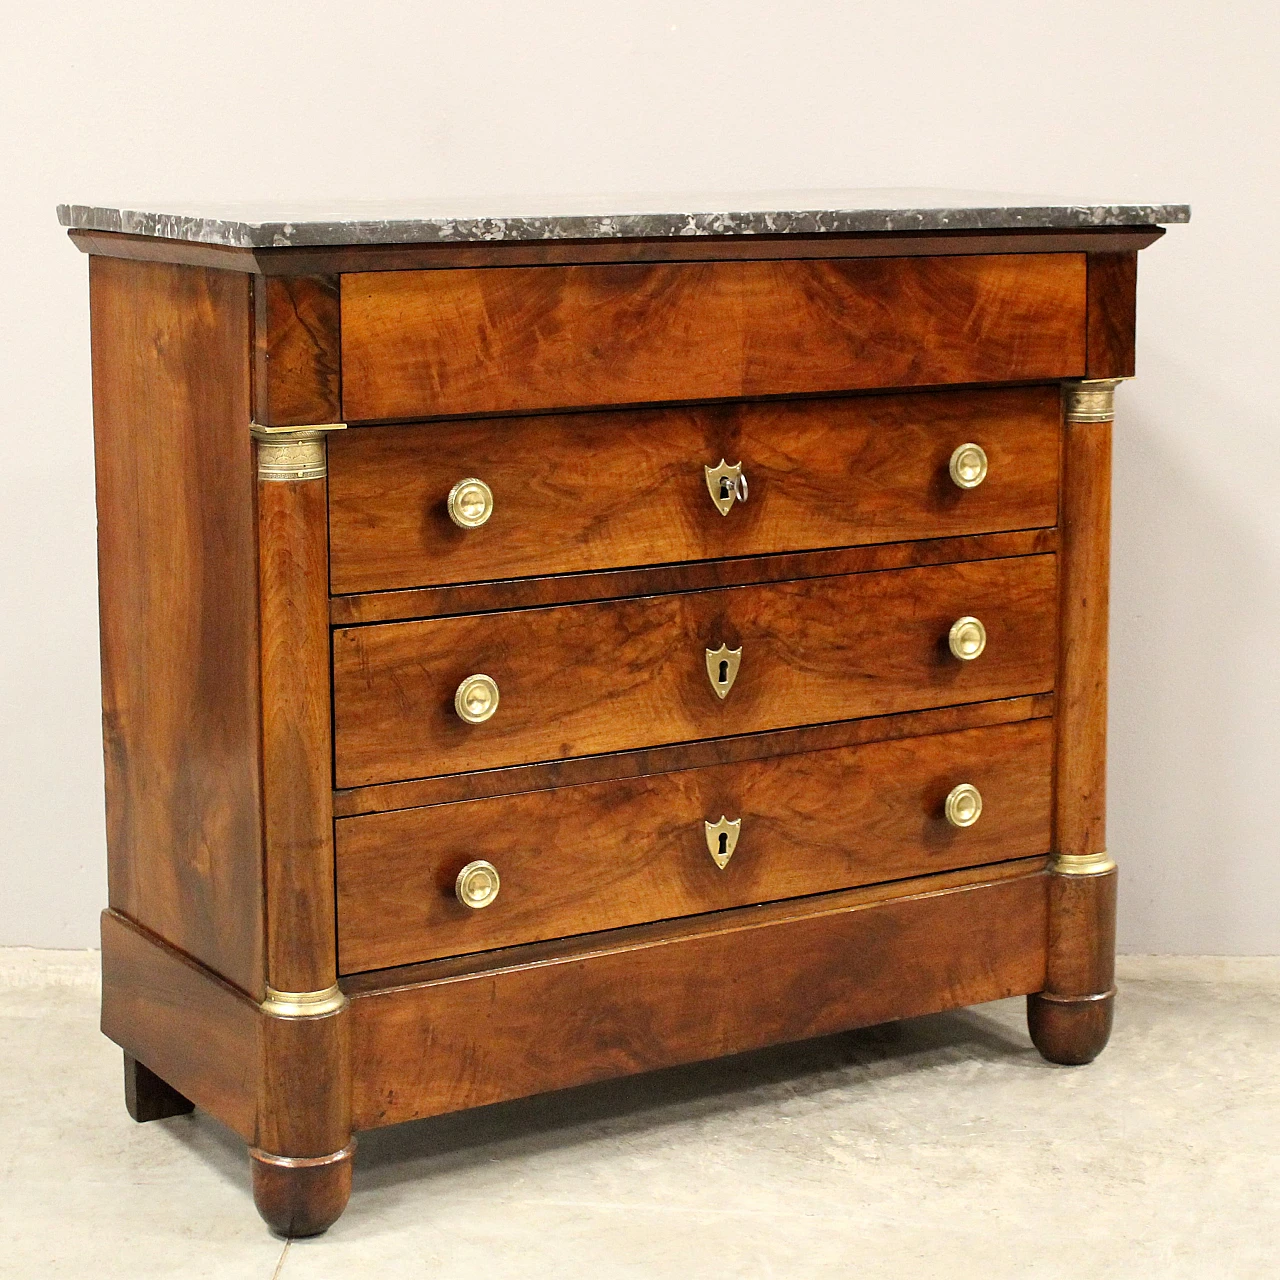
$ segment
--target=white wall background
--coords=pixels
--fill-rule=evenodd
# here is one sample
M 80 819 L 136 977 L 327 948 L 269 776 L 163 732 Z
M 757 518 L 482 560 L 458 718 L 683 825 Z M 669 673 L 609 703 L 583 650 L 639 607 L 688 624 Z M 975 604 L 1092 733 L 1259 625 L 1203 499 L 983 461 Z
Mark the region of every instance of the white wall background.
M 732 0 L 574 0 L 369 3 L 163 0 L 10 7 L 0 53 L 1 393 L 5 426 L 0 502 L 0 943 L 92 946 L 105 890 L 99 723 L 86 264 L 54 222 L 54 205 L 164 192 L 216 200 L 783 188 L 938 186 L 1191 202 L 1195 216 L 1140 258 L 1139 380 L 1120 390 L 1116 456 L 1110 845 L 1122 865 L 1121 948 L 1137 952 L 1280 953 L 1280 645 L 1280 278 L 1279 41 L 1274 0 L 977 0 L 969 4 L 905 0 Z

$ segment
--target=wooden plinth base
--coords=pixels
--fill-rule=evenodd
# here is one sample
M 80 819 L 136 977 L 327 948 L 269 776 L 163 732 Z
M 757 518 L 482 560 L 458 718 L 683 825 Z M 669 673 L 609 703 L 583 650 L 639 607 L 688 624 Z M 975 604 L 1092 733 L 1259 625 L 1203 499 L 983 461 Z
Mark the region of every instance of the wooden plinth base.
M 1042 993 L 1029 995 L 1027 999 L 1027 1015 L 1030 1034 L 1037 1049 L 1048 1061 L 1062 1065 L 1083 1065 L 1093 1061 L 1108 1043 L 1113 1023 L 1114 990 L 1097 995 L 1078 997 L 1061 997 Z
M 192 1113 L 195 1104 L 126 1052 L 124 1058 L 124 1078 L 126 1107 L 131 1117 L 137 1122 L 142 1123 Z

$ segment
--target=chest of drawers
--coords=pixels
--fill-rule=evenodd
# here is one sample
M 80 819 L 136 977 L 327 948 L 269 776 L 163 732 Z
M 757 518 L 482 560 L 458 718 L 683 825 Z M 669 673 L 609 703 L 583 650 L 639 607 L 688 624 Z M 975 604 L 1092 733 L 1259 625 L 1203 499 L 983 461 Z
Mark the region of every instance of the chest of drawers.
M 103 1031 L 124 1048 L 127 1104 L 139 1121 L 203 1106 L 247 1140 L 258 1208 L 285 1235 L 322 1232 L 345 1207 L 358 1131 L 596 1080 L 1014 995 L 1027 995 L 1031 1037 L 1052 1062 L 1087 1063 L 1104 1047 L 1111 1024 L 1115 871 L 1103 839 L 1110 438 L 1114 387 L 1132 374 L 1137 254 L 1182 207 L 858 209 L 834 212 L 465 223 L 425 219 L 276 224 L 64 207 L 61 216 L 90 258 L 110 905 L 103 917 Z

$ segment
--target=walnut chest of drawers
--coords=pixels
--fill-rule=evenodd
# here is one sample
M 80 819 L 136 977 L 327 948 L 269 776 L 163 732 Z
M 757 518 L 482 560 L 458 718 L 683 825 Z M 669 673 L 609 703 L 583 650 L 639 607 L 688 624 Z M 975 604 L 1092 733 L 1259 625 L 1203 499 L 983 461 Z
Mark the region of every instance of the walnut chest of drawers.
M 1103 840 L 1110 438 L 1114 386 L 1133 372 L 1136 259 L 1181 207 L 864 211 L 817 214 L 269 224 L 63 208 L 90 265 L 110 903 L 103 917 L 103 1031 L 124 1048 L 127 1104 L 139 1121 L 205 1107 L 249 1143 L 258 1208 L 285 1235 L 321 1232 L 345 1206 L 359 1130 L 848 1028 L 1025 993 L 1033 1041 L 1055 1063 L 1086 1063 L 1102 1049 L 1112 1024 L 1115 870 Z

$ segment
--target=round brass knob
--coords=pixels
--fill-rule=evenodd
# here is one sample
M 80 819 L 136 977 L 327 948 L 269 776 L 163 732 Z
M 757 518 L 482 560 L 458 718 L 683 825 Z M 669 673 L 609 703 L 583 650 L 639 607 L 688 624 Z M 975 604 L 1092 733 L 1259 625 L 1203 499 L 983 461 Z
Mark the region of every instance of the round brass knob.
M 966 661 L 975 659 L 981 655 L 985 648 L 987 637 L 983 624 L 976 617 L 964 616 L 955 621 L 949 631 L 948 642 L 951 653 L 958 659 Z
M 499 691 L 496 682 L 488 675 L 474 674 L 463 680 L 456 690 L 454 704 L 457 715 L 467 723 L 478 724 L 490 719 L 499 705 Z
M 982 812 L 982 798 L 978 788 L 969 783 L 962 783 L 952 788 L 946 798 L 944 808 L 945 817 L 952 826 L 959 828 L 971 827 L 976 823 Z
M 976 488 L 986 478 L 988 470 L 988 461 L 986 453 L 980 445 L 970 442 L 959 445 L 953 452 L 949 464 L 949 472 L 954 484 L 963 489 Z
M 492 515 L 494 504 L 493 494 L 488 485 L 476 478 L 467 478 L 456 483 L 450 491 L 447 500 L 447 510 L 452 521 L 461 528 L 475 528 L 484 524 Z
M 464 866 L 457 876 L 455 884 L 455 894 L 460 904 L 473 909 L 478 909 L 491 905 L 499 894 L 500 879 L 497 869 L 486 860 L 476 860 Z

